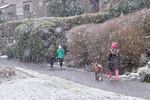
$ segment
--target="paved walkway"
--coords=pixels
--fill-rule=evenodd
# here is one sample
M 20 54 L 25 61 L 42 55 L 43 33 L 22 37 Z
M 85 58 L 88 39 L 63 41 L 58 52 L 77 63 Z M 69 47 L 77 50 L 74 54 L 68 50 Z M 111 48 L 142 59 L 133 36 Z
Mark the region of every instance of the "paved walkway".
M 54 76 L 56 76 L 69 80 L 85 85 L 96 88 L 113 92 L 118 93 L 119 93 L 131 96 L 145 98 L 143 99 L 150 100 L 150 94 L 149 96 L 150 90 L 150 84 L 148 83 L 142 83 L 135 80 L 131 80 L 109 81 L 106 77 L 103 82 L 98 82 L 94 80 L 94 74 L 89 72 L 83 71 L 74 70 L 65 68 L 61 70 L 61 69 L 57 67 L 54 69 L 50 69 L 50 67 L 45 64 L 38 64 L 28 63 L 24 63 L 17 61 L 13 60 L 1 59 L 0 57 L 0 65 L 8 66 L 19 67 L 26 68 L 31 70 L 38 71 L 38 72 Z

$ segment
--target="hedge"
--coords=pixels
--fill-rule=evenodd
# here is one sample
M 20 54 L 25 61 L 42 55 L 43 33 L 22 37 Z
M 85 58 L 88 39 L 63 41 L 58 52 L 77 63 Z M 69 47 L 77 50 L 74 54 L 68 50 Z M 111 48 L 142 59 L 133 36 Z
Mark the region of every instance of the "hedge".
M 16 46 L 16 50 L 17 58 L 18 56 L 21 61 L 30 61 L 41 62 L 45 62 L 49 59 L 45 59 L 49 56 L 53 54 L 55 55 L 55 52 L 59 45 L 62 45 L 65 49 L 66 47 L 66 40 L 65 35 L 66 29 L 65 24 L 61 23 L 52 22 L 48 21 L 30 21 L 28 22 L 24 22 L 26 23 L 22 24 L 15 29 L 15 37 L 17 48 Z
M 66 43 L 66 40 L 65 33 L 72 28 L 79 25 L 91 23 L 102 23 L 111 18 L 109 12 L 98 12 L 100 13 L 90 14 L 86 14 L 78 16 L 68 17 L 52 17 L 46 18 L 32 19 L 20 21 L 8 22 L 0 25 L 4 27 L 2 28 L 1 26 L 1 30 L 2 32 L 4 28 L 5 29 L 4 33 L 6 32 L 11 33 L 10 36 L 8 35 L 4 37 L 13 37 L 13 39 L 16 39 L 18 48 L 17 55 L 22 60 L 31 60 L 38 61 L 38 59 L 46 60 L 41 58 L 43 58 L 46 56 L 48 49 L 46 46 L 45 48 L 45 44 L 53 44 L 52 47 L 56 49 L 56 48 L 60 42 L 64 45 L 65 49 L 67 47 L 65 43 Z M 149 15 L 149 10 L 143 10 L 136 13 L 140 17 L 135 17 L 137 18 L 136 20 L 144 15 Z M 144 30 L 149 31 L 149 27 L 148 26 L 146 27 L 146 25 L 150 25 L 148 23 L 148 21 L 142 20 L 146 22 L 143 22 L 139 24 L 140 26 L 145 28 Z M 36 48 L 36 44 L 38 48 L 39 48 L 35 54 L 34 54 L 33 50 L 34 52 L 33 48 Z M 111 23 L 106 25 L 110 26 L 115 26 L 115 21 L 114 24 Z M 47 37 L 47 34 L 49 38 L 45 41 L 44 37 Z M 60 32 L 56 32 L 58 31 L 62 31 L 59 33 L 63 33 L 62 35 L 58 34 L 56 34 Z M 40 58 L 41 57 L 36 56 L 38 57 L 33 56 L 36 54 L 42 57 Z M 102 27 L 102 31 L 104 27 L 105 29 L 105 25 L 99 27 Z M 110 30 L 116 30 L 112 28 L 114 27 L 110 27 Z M 40 55 L 42 48 L 44 53 L 41 54 Z M 126 19 L 123 21 L 121 22 L 126 23 Z M 132 21 L 133 19 L 132 17 L 132 20 L 128 19 L 131 23 Z M 54 42 L 50 42 L 52 40 L 57 40 Z M 51 47 L 52 46 L 48 45 L 49 48 L 51 48 Z M 134 12 L 133 14 L 129 15 L 130 16 L 135 14 Z M 36 39 L 37 38 L 40 40 L 36 41 Z M 148 20 L 148 16 L 143 18 L 147 18 Z M 32 42 L 36 42 L 35 46 L 34 43 Z M 14 30 L 15 28 L 15 32 L 14 34 Z M 51 33 L 53 34 L 51 37 Z M 133 26 L 135 24 L 134 22 Z M 85 30 L 87 29 L 86 27 Z M 6 31 L 9 30 L 11 31 Z
M 149 10 L 143 10 L 138 12 L 127 15 L 123 17 L 119 17 L 105 22 L 106 23 L 98 24 L 90 24 L 78 26 L 73 28 L 69 31 L 67 35 L 68 43 L 69 54 L 71 54 L 74 61 L 78 67 L 83 66 L 87 64 L 89 65 L 93 62 L 97 62 L 101 64 L 106 68 L 107 58 L 107 57 L 109 53 L 110 46 L 112 41 L 117 41 L 119 45 L 121 56 L 123 64 L 129 69 L 140 67 L 139 62 L 141 54 L 145 52 L 149 47 L 148 46 L 148 41 L 145 37 L 150 34 L 149 27 L 150 18 L 150 14 Z

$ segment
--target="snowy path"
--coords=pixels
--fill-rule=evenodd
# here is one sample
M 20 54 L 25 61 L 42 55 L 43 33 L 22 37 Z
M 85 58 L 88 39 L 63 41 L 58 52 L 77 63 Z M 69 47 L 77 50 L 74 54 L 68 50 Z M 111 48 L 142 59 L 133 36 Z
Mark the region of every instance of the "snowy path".
M 93 88 L 83 85 L 70 81 L 57 77 L 38 73 L 38 72 L 33 71 L 20 68 L 16 68 L 18 69 L 33 76 L 35 76 L 35 78 L 22 79 L 16 80 L 6 83 L 4 83 L 0 84 L 0 100 L 145 100 L 141 98 L 139 98 L 127 96 L 120 94 L 109 92 L 106 91 Z
M 135 81 L 122 81 L 122 80 L 118 82 L 112 81 L 111 82 L 106 79 L 102 82 L 96 82 L 94 79 L 93 73 L 77 71 L 67 69 L 65 70 L 58 70 L 60 69 L 53 70 L 49 70 L 48 66 L 40 64 L 31 64 L 21 63 L 17 61 L 4 59 L 0 59 L 0 65 L 12 66 L 25 68 L 36 71 L 42 73 L 52 76 L 56 76 L 69 80 L 85 85 L 96 88 L 108 91 L 119 93 L 135 97 L 139 97 L 144 98 L 147 100 L 150 100 L 150 94 L 149 96 L 150 88 L 150 84 L 146 83 L 142 83 Z

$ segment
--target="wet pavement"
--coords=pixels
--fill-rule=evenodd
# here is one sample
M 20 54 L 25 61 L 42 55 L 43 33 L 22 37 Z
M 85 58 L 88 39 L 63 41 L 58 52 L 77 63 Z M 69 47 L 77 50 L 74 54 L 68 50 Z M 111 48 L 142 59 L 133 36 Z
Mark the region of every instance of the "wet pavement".
M 65 68 L 61 69 L 60 68 L 56 66 L 55 68 L 51 69 L 50 68 L 47 64 L 42 64 L 26 63 L 20 62 L 16 60 L 12 60 L 4 59 L 0 58 L 0 66 L 2 65 L 8 67 L 6 66 L 12 67 L 19 67 L 26 68 L 32 70 L 37 71 L 41 73 L 47 74 L 52 76 L 56 76 L 72 81 L 85 85 L 96 88 L 113 92 L 123 94 L 130 96 L 139 97 L 143 98 L 147 100 L 150 100 L 150 84 L 148 83 L 142 83 L 136 80 L 124 80 L 114 81 L 110 81 L 106 78 L 105 77 L 103 82 L 99 81 L 100 82 L 95 81 L 94 77 L 94 73 L 88 72 L 81 70 L 77 70 L 69 69 Z

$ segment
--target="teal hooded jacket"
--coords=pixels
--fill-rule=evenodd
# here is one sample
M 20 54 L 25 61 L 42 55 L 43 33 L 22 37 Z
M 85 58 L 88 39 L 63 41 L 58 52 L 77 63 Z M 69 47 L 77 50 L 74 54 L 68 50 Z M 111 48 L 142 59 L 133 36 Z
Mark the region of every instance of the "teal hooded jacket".
M 64 58 L 65 54 L 65 52 L 63 48 L 58 48 L 57 51 L 57 57 L 60 58 Z

